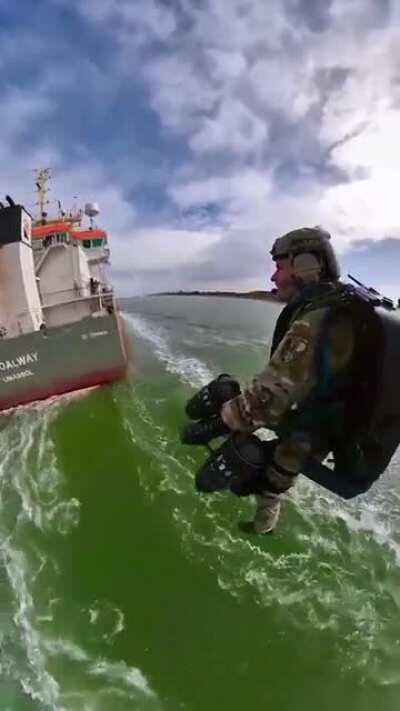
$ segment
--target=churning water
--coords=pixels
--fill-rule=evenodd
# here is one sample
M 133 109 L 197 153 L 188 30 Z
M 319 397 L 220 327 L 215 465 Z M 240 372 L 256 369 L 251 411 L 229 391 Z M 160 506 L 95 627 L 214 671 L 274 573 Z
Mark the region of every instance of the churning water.
M 181 447 L 178 435 L 186 399 L 199 387 L 221 372 L 230 372 L 246 382 L 263 364 L 277 311 L 275 306 L 256 301 L 181 296 L 134 299 L 125 305 L 125 318 L 132 347 L 132 368 L 128 379 L 120 384 L 14 411 L 0 420 L 0 707 L 2 711 L 48 710 L 83 711 L 163 710 L 176 711 L 297 709 L 311 711 L 398 711 L 400 690 L 400 485 L 398 458 L 369 494 L 347 503 L 302 478 L 286 500 L 279 529 L 271 536 L 259 537 L 244 532 L 237 524 L 252 518 L 253 502 L 224 494 L 200 497 L 193 488 L 193 474 L 205 455 L 203 448 Z

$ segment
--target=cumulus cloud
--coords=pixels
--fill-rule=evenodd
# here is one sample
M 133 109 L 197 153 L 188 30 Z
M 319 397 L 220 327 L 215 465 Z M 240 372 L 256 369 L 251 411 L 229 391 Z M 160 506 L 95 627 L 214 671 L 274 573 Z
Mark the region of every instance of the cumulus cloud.
M 176 28 L 175 14 L 165 5 L 155 0 L 136 0 L 132 2 L 128 0 L 72 0 L 79 11 L 92 21 L 110 27 L 111 31 L 116 32 L 122 39 L 138 41 L 148 41 L 150 37 L 161 41 L 167 39 Z
M 114 263 L 117 269 L 120 268 L 143 271 L 162 271 L 178 269 L 194 262 L 198 265 L 203 264 L 206 259 L 207 250 L 211 245 L 215 245 L 220 239 L 220 235 L 216 232 L 212 232 L 188 230 L 153 228 L 145 229 L 141 228 L 135 231 L 134 238 L 129 246 L 127 242 L 120 242 L 118 251 L 115 255 Z
M 256 62 L 251 69 L 249 75 L 249 82 L 256 98 L 266 113 L 272 110 L 282 113 L 288 120 L 297 121 L 304 117 L 314 104 L 318 102 L 319 96 L 318 87 L 315 80 L 315 68 L 308 58 L 304 66 L 295 64 L 289 57 L 280 57 L 263 58 Z
M 150 89 L 154 108 L 160 112 L 161 121 L 170 122 L 187 136 L 189 145 L 197 154 L 190 182 L 180 186 L 178 182 L 170 187 L 170 194 L 186 207 L 199 205 L 202 200 L 219 202 L 232 216 L 232 183 L 235 187 L 236 218 L 246 220 L 249 214 L 258 213 L 258 185 L 263 184 L 265 210 L 267 177 L 290 153 L 299 131 L 313 133 L 315 159 L 343 176 L 332 185 L 320 187 L 318 170 L 314 171 L 314 185 L 310 177 L 310 140 L 306 141 L 305 151 L 296 158 L 303 161 L 304 184 L 298 186 L 304 202 L 309 204 L 310 220 L 323 220 L 328 227 L 338 232 L 342 244 L 367 230 L 367 234 L 383 235 L 396 228 L 395 185 L 398 181 L 396 149 L 388 156 L 400 116 L 395 105 L 397 67 L 393 54 L 399 38 L 399 29 L 390 25 L 390 14 L 378 9 L 376 3 L 346 2 L 337 1 L 330 3 L 321 32 L 311 31 L 312 22 L 305 22 L 298 27 L 289 24 L 289 3 L 272 4 L 230 2 L 206 7 L 202 12 L 192 9 L 192 34 L 197 39 L 196 53 L 206 57 L 218 47 L 219 57 L 233 56 L 232 71 L 227 73 L 223 60 L 212 75 L 207 64 L 194 63 L 195 53 L 188 52 L 186 66 L 172 52 L 163 68 L 161 62 L 151 65 L 152 78 Z M 248 171 L 222 171 L 214 168 L 213 175 L 206 178 L 201 173 L 209 170 L 198 161 L 203 157 L 205 164 L 207 154 L 224 148 L 228 160 L 252 149 L 257 156 L 257 167 L 252 170 L 254 194 L 248 192 Z M 321 72 L 342 69 L 341 80 L 329 90 L 322 91 Z M 281 153 L 277 156 L 270 144 L 278 123 L 287 127 L 285 140 L 280 142 Z M 175 85 L 179 99 L 169 92 L 164 73 L 170 74 L 174 62 L 176 71 L 170 81 Z M 246 116 L 248 120 L 248 133 L 244 140 L 240 132 L 240 119 Z M 287 204 L 287 197 L 283 190 L 274 194 L 275 203 Z M 282 211 L 282 230 L 293 217 Z M 369 181 L 360 180 L 362 171 L 371 176 Z M 195 114 L 196 121 L 188 120 Z
M 12 88 L 5 92 L 2 101 L 1 120 L 2 138 L 3 142 L 7 143 L 16 142 L 21 138 L 21 134 L 29 130 L 29 126 L 30 122 L 41 118 L 52 113 L 54 106 L 49 96 L 37 94 L 33 92 L 21 91 L 20 89 Z
M 400 38 L 400 14 L 396 0 L 330 0 L 325 3 L 308 0 L 203 0 L 180 0 L 169 4 L 158 0 L 55 0 L 54 6 L 70 14 L 85 32 L 89 44 L 78 47 L 70 62 L 53 51 L 54 63 L 46 62 L 35 78 L 35 87 L 7 87 L 2 114 L 10 149 L 2 149 L 4 159 L 12 159 L 22 134 L 41 120 L 48 133 L 28 147 L 25 159 L 36 162 L 40 153 L 56 162 L 61 188 L 67 195 L 91 193 L 103 203 L 105 224 L 113 235 L 115 275 L 124 290 L 130 282 L 123 274 L 129 263 L 142 289 L 157 279 L 158 288 L 186 287 L 264 285 L 265 251 L 278 234 L 300 225 L 321 224 L 331 231 L 343 259 L 356 241 L 367 237 L 369 248 L 379 239 L 400 237 L 397 209 L 400 157 L 397 133 L 400 122 L 400 90 L 397 55 Z M 6 44 L 2 68 L 13 62 L 12 48 Z M 37 47 L 33 39 L 25 45 L 37 64 Z M 74 153 L 74 166 L 67 164 L 67 137 Z M 11 174 L 24 166 L 17 155 Z M 75 104 L 84 118 L 78 121 L 72 109 Z M 87 94 L 86 114 L 83 107 L 83 84 Z M 69 123 L 62 123 L 63 108 Z
M 222 101 L 214 116 L 204 121 L 202 125 L 189 141 L 189 145 L 194 151 L 203 153 L 217 151 L 227 150 L 235 153 L 244 154 L 259 153 L 268 136 L 268 127 L 267 122 L 258 117 L 239 100 L 229 97 Z
M 145 69 L 145 76 L 150 94 L 150 102 L 152 107 L 158 114 L 163 125 L 184 135 L 190 133 L 215 106 L 219 95 L 217 87 L 207 76 L 198 71 L 194 60 L 177 51 L 177 53 L 151 60 Z

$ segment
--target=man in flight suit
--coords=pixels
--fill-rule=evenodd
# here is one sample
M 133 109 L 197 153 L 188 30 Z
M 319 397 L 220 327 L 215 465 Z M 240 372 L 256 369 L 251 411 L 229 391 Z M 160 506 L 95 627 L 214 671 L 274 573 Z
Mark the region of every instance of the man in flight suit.
M 310 455 L 319 461 L 323 460 L 330 450 L 330 444 L 338 418 L 334 416 L 325 420 L 326 409 L 310 406 L 309 399 L 325 384 L 341 378 L 345 381 L 350 371 L 355 344 L 353 324 L 349 315 L 343 312 L 330 320 L 326 297 L 339 287 L 339 268 L 330 241 L 330 235 L 318 227 L 294 230 L 276 240 L 271 251 L 276 268 L 271 280 L 275 285 L 277 298 L 287 304 L 278 319 L 273 337 L 271 357 L 263 371 L 253 379 L 252 384 L 222 406 L 221 414 L 223 422 L 232 431 L 250 433 L 264 426 L 278 434 L 278 440 L 265 474 L 265 489 L 256 495 L 256 509 L 253 527 L 257 533 L 271 532 L 279 521 L 281 495 L 292 487 L 305 462 Z

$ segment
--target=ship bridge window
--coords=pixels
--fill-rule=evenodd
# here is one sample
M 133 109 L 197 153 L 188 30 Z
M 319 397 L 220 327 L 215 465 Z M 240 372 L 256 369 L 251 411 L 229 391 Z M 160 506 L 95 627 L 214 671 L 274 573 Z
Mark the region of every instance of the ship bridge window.
M 54 233 L 46 236 L 43 240 L 43 247 L 48 247 L 54 244 L 66 243 L 69 241 L 69 237 L 67 233 Z
M 57 244 L 58 243 L 64 243 L 68 242 L 68 234 L 66 233 L 57 233 L 54 235 L 56 239 Z
M 97 239 L 93 239 L 83 240 L 83 247 L 87 249 L 99 247 L 101 247 L 103 243 L 103 239 L 101 238 L 95 238 Z

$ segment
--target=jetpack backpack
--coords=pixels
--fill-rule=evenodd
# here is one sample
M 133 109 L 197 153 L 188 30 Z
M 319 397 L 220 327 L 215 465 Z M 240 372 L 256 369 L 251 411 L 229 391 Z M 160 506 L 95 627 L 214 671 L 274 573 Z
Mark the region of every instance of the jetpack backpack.
M 299 299 L 288 307 L 291 313 L 285 314 L 285 308 L 280 317 L 281 324 L 274 334 L 273 351 L 294 319 L 311 310 L 327 306 L 327 314 L 322 326 L 322 335 L 316 357 L 320 362 L 324 331 L 340 312 L 346 312 L 350 317 L 354 328 L 355 346 L 347 388 L 342 390 L 343 436 L 337 440 L 333 449 L 333 469 L 312 457 L 307 460 L 302 472 L 307 477 L 344 498 L 350 498 L 368 490 L 374 481 L 381 476 L 388 466 L 400 442 L 400 311 L 395 309 L 393 302 L 372 289 L 366 287 L 351 277 L 358 284 L 329 284 L 315 285 L 311 291 L 306 289 Z

